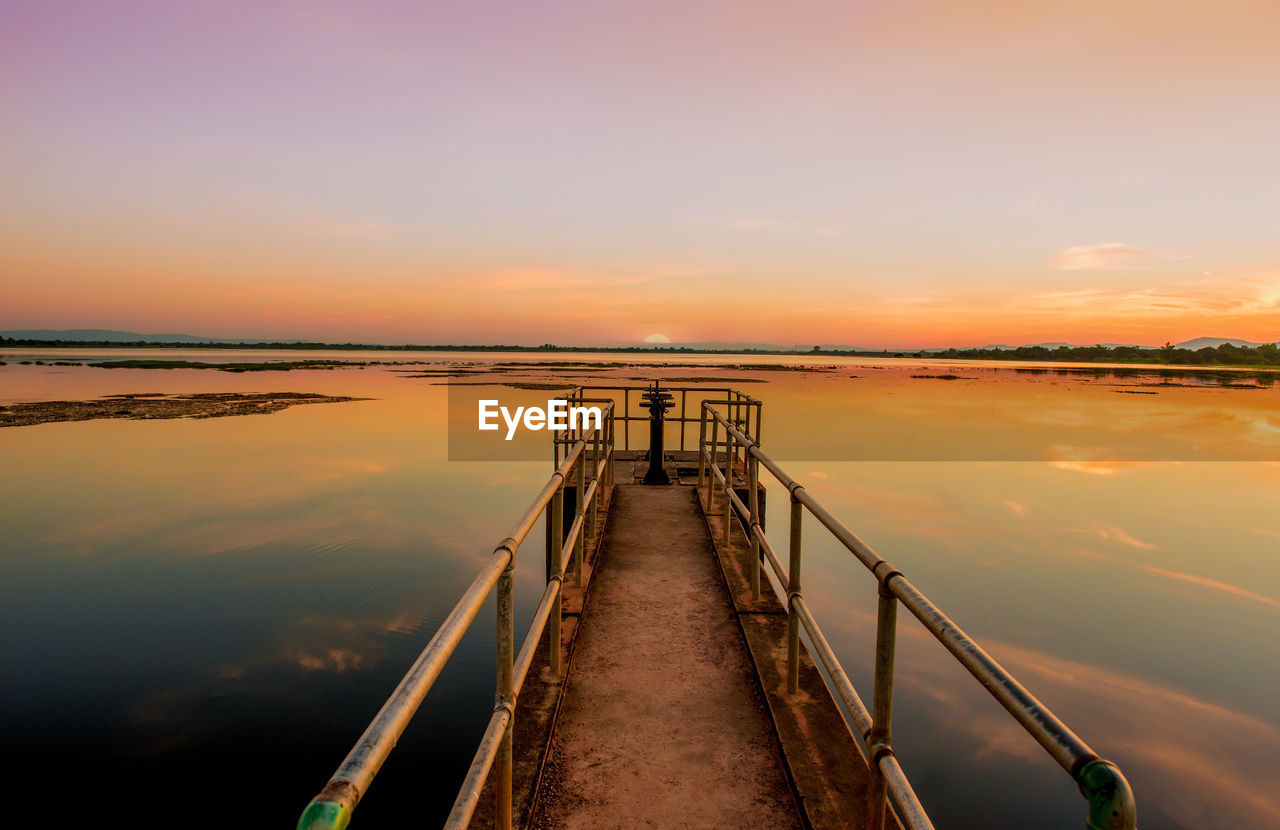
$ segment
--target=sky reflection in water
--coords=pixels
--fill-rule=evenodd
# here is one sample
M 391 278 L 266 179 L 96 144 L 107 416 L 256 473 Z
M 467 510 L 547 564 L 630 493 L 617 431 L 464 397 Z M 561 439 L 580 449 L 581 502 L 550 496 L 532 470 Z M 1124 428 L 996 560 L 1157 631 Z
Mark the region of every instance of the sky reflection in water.
M 330 773 L 549 471 L 549 462 L 447 462 L 445 387 L 383 368 L 249 374 L 21 366 L 0 366 L 0 403 L 133 392 L 302 391 L 375 397 L 374 401 L 294 408 L 271 416 L 179 421 L 98 421 L 0 430 L 3 582 L 0 587 L 4 762 L 33 793 L 22 808 L 47 817 L 68 785 L 104 800 L 146 781 L 135 815 L 139 825 L 196 812 L 195 826 L 225 824 L 227 812 L 209 807 L 233 780 L 239 794 L 226 809 L 251 811 L 254 824 L 288 824 Z M 1020 373 L 1004 368 L 822 360 L 831 373 L 743 371 L 744 390 L 766 400 L 764 442 L 812 492 L 909 577 L 1099 751 L 1121 763 L 1137 788 L 1144 828 L 1265 826 L 1280 823 L 1280 706 L 1272 691 L 1280 669 L 1280 464 L 1276 464 L 1280 390 L 1140 386 L 1160 378 Z M 910 617 L 902 615 L 895 731 L 903 762 L 939 826 L 965 826 L 978 813 L 1002 826 L 1079 827 L 1084 806 L 1072 785 Z M 492 613 L 486 611 L 359 810 L 372 827 L 413 810 L 429 826 L 446 813 L 492 702 Z M 806 526 L 806 587 L 817 614 L 859 688 L 869 691 L 874 582 L 811 521 Z M 542 529 L 536 528 L 519 563 L 517 608 L 524 625 L 540 591 Z M 590 369 L 554 377 L 594 383 L 654 375 L 657 369 Z M 775 486 L 769 495 L 771 536 L 785 532 L 785 497 Z M 666 376 L 740 376 L 719 367 L 663 370 Z M 699 356 L 684 362 L 757 364 Z

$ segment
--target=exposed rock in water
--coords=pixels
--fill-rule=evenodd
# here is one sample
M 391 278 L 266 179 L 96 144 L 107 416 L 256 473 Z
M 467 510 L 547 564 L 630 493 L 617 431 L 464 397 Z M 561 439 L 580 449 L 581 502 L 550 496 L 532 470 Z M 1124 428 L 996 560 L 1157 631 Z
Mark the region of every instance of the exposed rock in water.
M 272 393 L 206 393 L 186 395 L 140 394 L 114 395 L 87 401 L 55 401 L 20 403 L 0 407 L 0 427 L 25 426 L 55 422 L 116 418 L 141 420 L 147 419 L 202 418 L 274 413 L 294 405 L 358 401 L 371 399 L 306 393 L 276 392 Z

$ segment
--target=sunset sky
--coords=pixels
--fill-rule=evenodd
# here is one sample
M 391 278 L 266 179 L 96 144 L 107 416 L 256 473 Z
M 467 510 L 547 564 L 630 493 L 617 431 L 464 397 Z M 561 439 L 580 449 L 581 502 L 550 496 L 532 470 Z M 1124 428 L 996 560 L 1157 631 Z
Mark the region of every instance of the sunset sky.
M 1047 341 L 1160 343 L 1210 335 L 1274 342 L 1280 334 L 1280 3 L 1269 0 L 770 2 L 699 0 L 493 2 L 242 2 L 238 0 L 0 0 L 0 329 L 90 327 L 217 336 L 430 343 L 621 344 L 662 333 L 673 340 L 853 344 L 880 348 Z

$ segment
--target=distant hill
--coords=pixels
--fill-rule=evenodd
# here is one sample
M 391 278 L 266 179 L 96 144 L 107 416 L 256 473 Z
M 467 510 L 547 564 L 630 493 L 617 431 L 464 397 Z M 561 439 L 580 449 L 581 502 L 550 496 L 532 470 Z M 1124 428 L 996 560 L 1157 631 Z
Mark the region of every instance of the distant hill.
M 1178 348 L 1197 350 L 1203 348 L 1216 348 L 1222 345 L 1227 344 L 1239 347 L 1247 347 L 1252 348 L 1266 344 L 1239 339 L 1207 337 L 1201 337 L 1174 344 Z
M 233 343 L 264 342 L 259 340 L 213 338 L 182 334 L 169 333 L 151 334 L 113 330 L 84 329 L 72 330 L 16 330 L 0 331 L 0 336 L 16 339 L 55 341 L 116 342 L 126 343 L 139 342 L 162 343 Z

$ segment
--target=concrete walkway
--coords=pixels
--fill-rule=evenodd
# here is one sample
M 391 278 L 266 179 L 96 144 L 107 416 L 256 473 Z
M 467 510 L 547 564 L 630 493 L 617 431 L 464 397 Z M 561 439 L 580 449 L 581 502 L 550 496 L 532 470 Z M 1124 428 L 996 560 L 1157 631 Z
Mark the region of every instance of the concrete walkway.
M 802 824 L 770 720 L 692 487 L 619 485 L 577 641 L 552 748 L 542 776 L 533 823 L 534 827 L 593 828 L 629 827 L 800 828 Z

